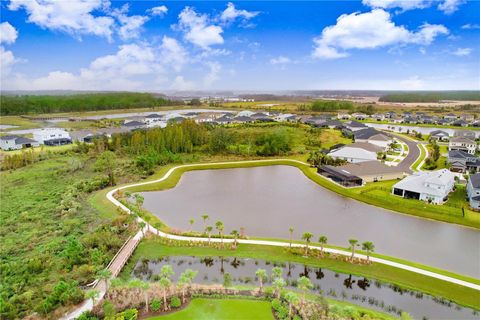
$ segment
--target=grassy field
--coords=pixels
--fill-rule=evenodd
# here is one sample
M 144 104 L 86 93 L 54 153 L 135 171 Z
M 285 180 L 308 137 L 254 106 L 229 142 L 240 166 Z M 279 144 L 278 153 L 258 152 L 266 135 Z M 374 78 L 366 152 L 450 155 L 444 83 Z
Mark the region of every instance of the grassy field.
M 447 164 L 448 148 L 448 146 L 446 145 L 439 145 L 440 151 L 440 156 L 438 160 L 436 161 L 437 167 L 433 170 L 437 170 L 441 169 L 446 168 Z M 432 154 L 433 151 L 431 147 L 429 146 L 427 146 L 428 150 L 429 150 L 429 154 Z M 422 167 L 422 169 L 428 170 L 426 169 L 425 168 L 425 164 Z
M 240 244 L 236 250 L 224 250 L 212 248 L 207 248 L 180 246 L 171 247 L 163 245 L 160 240 L 150 239 L 143 241 L 137 248 L 126 267 L 122 271 L 120 276 L 128 278 L 136 262 L 142 259 L 154 259 L 167 256 L 197 256 L 201 257 L 210 256 L 232 256 L 242 258 L 249 258 L 260 259 L 275 262 L 283 262 L 288 261 L 305 264 L 309 266 L 329 269 L 337 272 L 361 276 L 386 282 L 395 284 L 408 289 L 420 291 L 439 297 L 443 297 L 462 305 L 471 307 L 476 309 L 480 309 L 480 303 L 478 300 L 478 292 L 475 290 L 411 272 L 379 264 L 363 265 L 358 265 L 338 260 L 328 259 L 310 258 L 293 254 L 284 248 L 270 246 L 250 245 Z
M 7 129 L 6 133 L 9 130 L 18 130 L 25 129 L 38 128 L 42 126 L 39 122 L 33 121 L 29 119 L 23 118 L 19 116 L 3 116 L 1 117 L 0 118 L 0 124 L 3 125 L 9 125 L 16 126 L 15 128 Z
M 259 301 L 236 299 L 211 299 L 197 298 L 192 300 L 190 304 L 185 309 L 166 315 L 148 318 L 151 320 L 185 320 L 189 319 L 202 320 L 219 320 L 223 319 L 236 320 L 252 320 L 256 319 L 261 320 L 274 319 L 271 308 L 270 302 L 266 301 Z
M 420 151 L 420 155 L 417 159 L 412 165 L 411 167 L 413 171 L 418 171 L 417 169 L 418 167 L 422 162 L 425 158 L 426 156 L 426 152 L 424 147 L 420 144 L 418 144 L 418 147 Z

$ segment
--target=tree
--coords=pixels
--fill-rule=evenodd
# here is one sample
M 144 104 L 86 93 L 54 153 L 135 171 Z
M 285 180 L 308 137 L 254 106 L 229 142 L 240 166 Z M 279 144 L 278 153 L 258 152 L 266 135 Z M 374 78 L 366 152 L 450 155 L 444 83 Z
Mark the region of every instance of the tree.
M 110 279 L 112 275 L 111 271 L 107 269 L 103 269 L 99 271 L 98 270 L 97 277 L 101 282 L 103 280 L 105 283 L 105 292 L 108 292 L 109 282 Z
M 129 287 L 132 288 L 139 289 L 143 292 L 145 303 L 146 312 L 148 313 L 149 309 L 149 302 L 148 289 L 150 288 L 150 284 L 147 282 L 142 281 L 138 279 L 132 279 L 128 284 Z
M 291 319 L 292 317 L 292 313 L 293 305 L 297 303 L 298 303 L 299 297 L 298 299 L 298 295 L 293 292 L 290 291 L 285 294 L 285 300 L 288 302 L 289 306 L 288 318 Z
M 134 195 L 135 199 L 135 202 L 138 210 L 141 210 L 142 207 L 144 202 L 144 198 L 140 193 L 139 195 L 138 193 Z
M 298 288 L 302 291 L 302 305 L 304 305 L 305 301 L 305 296 L 307 291 L 312 289 L 313 288 L 313 284 L 311 283 L 310 279 L 304 276 L 303 276 L 298 279 L 297 284 Z
M 189 219 L 190 228 L 190 232 L 192 232 L 192 228 L 194 223 L 195 223 L 195 220 L 193 219 Z
M 289 228 L 290 238 L 290 249 L 292 246 L 293 236 L 294 228 L 292 227 Z
M 219 233 L 219 235 L 221 239 L 221 245 L 223 249 L 223 235 L 224 225 L 222 221 L 217 221 L 215 224 L 215 226 L 217 230 Z
M 281 294 L 281 290 L 286 286 L 286 283 L 284 279 L 280 277 L 279 278 L 275 278 L 272 283 L 275 289 L 276 294 L 278 299 L 280 299 Z
M 265 269 L 257 269 L 256 273 L 255 274 L 258 279 L 259 283 L 259 291 L 262 292 L 263 288 L 263 284 L 267 279 L 267 273 Z
M 231 234 L 234 238 L 234 241 L 233 244 L 235 250 L 237 247 L 237 240 L 239 236 L 239 232 L 237 230 L 233 230 L 232 229 Z
M 352 250 L 351 258 L 352 262 L 354 257 L 355 252 L 355 248 L 358 244 L 358 240 L 354 239 L 349 239 L 349 242 L 351 250 Z
M 159 273 L 160 277 L 159 283 L 163 290 L 164 310 L 165 311 L 167 311 L 169 307 L 167 303 L 167 290 L 170 288 L 171 284 L 171 280 L 170 278 L 174 275 L 174 271 L 170 265 L 165 265 L 161 267 L 160 275 Z
M 278 267 L 274 267 L 271 272 L 273 273 L 271 274 L 272 282 L 275 278 L 279 278 L 282 277 L 283 270 L 281 269 L 283 268 Z
M 144 236 L 144 229 L 146 225 L 147 224 L 143 221 L 140 221 L 139 224 L 139 226 L 143 236 Z
M 324 245 L 327 244 L 328 239 L 327 238 L 327 237 L 323 235 L 321 236 L 320 236 L 318 240 L 321 246 L 321 254 L 323 257 L 324 249 Z
M 205 230 L 208 236 L 208 243 L 210 246 L 211 242 L 211 233 L 213 229 L 213 227 L 211 226 L 207 226 Z
M 305 240 L 305 254 L 308 255 L 309 244 L 313 235 L 313 234 L 309 232 L 304 232 L 302 236 L 302 240 Z
M 116 154 L 111 151 L 107 150 L 102 153 L 97 159 L 95 163 L 95 169 L 99 171 L 103 171 L 108 177 L 109 185 L 112 186 L 116 183 L 115 182 L 114 171 L 117 165 L 116 162 Z
M 198 272 L 191 269 L 187 269 L 180 275 L 179 282 L 179 283 L 182 289 L 182 300 L 184 304 L 186 300 L 185 297 L 185 289 L 189 289 L 194 278 L 197 276 Z
M 372 242 L 368 241 L 363 243 L 362 244 L 362 250 L 364 250 L 367 254 L 367 262 L 369 262 L 371 252 L 373 252 L 375 248 L 374 244 Z
M 86 292 L 85 296 L 87 299 L 91 299 L 92 301 L 93 306 L 95 306 L 96 299 L 100 296 L 100 292 L 97 290 L 90 290 Z
M 201 216 L 201 217 L 203 221 L 204 227 L 204 231 L 206 228 L 206 223 L 209 218 L 209 215 L 208 214 L 204 214 L 202 215 Z

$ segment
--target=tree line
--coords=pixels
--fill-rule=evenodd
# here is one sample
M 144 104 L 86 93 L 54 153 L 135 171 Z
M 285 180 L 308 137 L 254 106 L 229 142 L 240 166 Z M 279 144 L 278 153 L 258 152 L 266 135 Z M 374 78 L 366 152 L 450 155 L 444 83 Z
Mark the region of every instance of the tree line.
M 403 102 L 407 103 L 424 102 L 438 102 L 442 100 L 450 100 L 473 101 L 480 101 L 480 91 L 448 91 L 446 92 L 420 92 L 398 93 L 387 94 L 381 97 L 380 96 L 380 101 L 387 102 Z
M 37 114 L 46 113 L 69 112 L 89 111 L 138 108 L 151 108 L 163 106 L 169 104 L 177 104 L 180 102 L 174 102 L 161 97 L 157 97 L 149 93 L 137 93 L 120 92 L 116 93 L 102 93 L 82 94 L 64 95 L 60 96 L 56 95 L 0 95 L 0 115 L 4 116 L 11 115 Z

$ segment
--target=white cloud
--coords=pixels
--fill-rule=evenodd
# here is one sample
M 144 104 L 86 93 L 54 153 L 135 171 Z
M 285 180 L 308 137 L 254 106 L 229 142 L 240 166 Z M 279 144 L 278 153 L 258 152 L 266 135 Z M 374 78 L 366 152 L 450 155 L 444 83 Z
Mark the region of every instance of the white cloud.
M 204 83 L 205 87 L 209 87 L 220 78 L 221 65 L 217 62 L 210 62 L 206 63 L 209 68 L 209 72 L 208 73 L 205 77 L 204 79 Z
M 180 76 L 176 76 L 171 86 L 170 85 L 170 89 L 175 90 L 183 91 L 196 89 L 195 88 L 195 84 L 192 82 L 187 80 L 182 76 L 178 75 Z
M 129 5 L 125 4 L 122 8 L 113 10 L 112 15 L 119 21 L 120 25 L 118 32 L 119 35 L 122 40 L 127 40 L 137 38 L 139 37 L 144 25 L 151 17 L 138 15 L 128 16 L 127 14 L 129 9 Z
M 445 0 L 445 1 L 441 3 L 438 5 L 438 9 L 442 11 L 446 14 L 451 14 L 458 10 L 459 6 L 465 3 L 467 1 L 463 0 Z
M 188 54 L 186 50 L 179 44 L 177 40 L 166 36 L 164 36 L 162 40 L 161 51 L 161 56 L 164 64 L 171 66 L 177 72 L 181 70 L 184 65 L 188 62 Z
M 480 29 L 480 24 L 466 24 L 461 26 L 461 29 L 469 30 L 476 29 Z
M 400 81 L 400 89 L 403 90 L 419 90 L 424 88 L 425 87 L 425 83 L 419 76 L 415 75 L 405 80 Z
M 473 50 L 472 48 L 457 48 L 456 50 L 452 52 L 452 54 L 457 56 L 462 57 L 469 56 Z
M 429 7 L 431 4 L 431 0 L 362 0 L 362 3 L 367 6 L 374 8 L 390 9 L 395 8 L 399 8 L 405 11 L 415 9 L 421 9 Z
M 203 49 L 209 49 L 211 45 L 223 44 L 224 40 L 222 36 L 223 29 L 219 26 L 211 24 L 207 15 L 197 14 L 195 10 L 189 7 L 185 7 L 179 15 L 179 19 L 178 28 L 184 32 L 184 36 L 186 40 Z
M 270 64 L 275 65 L 283 65 L 292 63 L 292 60 L 289 58 L 284 56 L 280 56 L 275 58 L 270 59 Z
M 17 38 L 18 34 L 17 30 L 8 22 L 4 22 L 0 24 L 0 44 L 11 44 L 15 42 Z
M 110 39 L 112 35 L 115 23 L 113 18 L 106 16 L 94 16 L 92 12 L 104 9 L 110 3 L 105 0 L 73 0 L 67 1 L 45 0 L 11 0 L 8 6 L 9 10 L 18 10 L 23 8 L 27 13 L 29 22 L 34 23 L 43 28 L 61 31 L 77 36 L 89 34 L 104 37 Z
M 161 6 L 154 7 L 148 10 L 154 16 L 158 16 L 162 17 L 166 15 L 168 11 L 168 9 L 165 5 L 161 5 Z
M 226 9 L 224 10 L 220 16 L 220 20 L 226 23 L 232 22 L 236 20 L 237 18 L 241 18 L 245 21 L 250 19 L 258 15 L 260 13 L 258 12 L 252 12 L 245 10 L 240 10 L 236 9 L 234 4 L 230 2 L 229 2 Z
M 349 55 L 348 50 L 353 49 L 371 49 L 394 45 L 412 44 L 428 45 L 434 40 L 436 36 L 443 34 L 448 34 L 448 30 L 442 25 L 423 24 L 416 33 L 408 30 L 403 26 L 397 26 L 392 21 L 389 13 L 381 9 L 375 9 L 370 12 L 364 13 L 354 13 L 341 15 L 337 20 L 336 24 L 323 29 L 322 34 L 318 37 L 314 38 L 314 48 L 313 57 L 319 58 L 330 59 L 342 58 Z
M 15 57 L 12 51 L 6 50 L 5 50 L 3 46 L 0 46 L 0 74 L 2 78 L 10 74 L 12 66 L 18 61 Z

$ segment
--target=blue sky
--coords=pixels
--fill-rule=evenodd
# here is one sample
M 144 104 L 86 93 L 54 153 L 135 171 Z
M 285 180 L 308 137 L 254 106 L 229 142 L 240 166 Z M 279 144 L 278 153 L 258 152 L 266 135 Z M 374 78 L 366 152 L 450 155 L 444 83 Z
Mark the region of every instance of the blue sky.
M 480 2 L 459 0 L 387 0 L 290 2 L 286 1 L 187 2 L 177 1 L 35 0 L 1 1 L 0 45 L 2 89 L 17 90 L 119 90 L 142 91 L 193 90 L 278 90 L 348 89 L 409 90 L 480 89 Z

